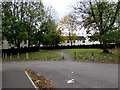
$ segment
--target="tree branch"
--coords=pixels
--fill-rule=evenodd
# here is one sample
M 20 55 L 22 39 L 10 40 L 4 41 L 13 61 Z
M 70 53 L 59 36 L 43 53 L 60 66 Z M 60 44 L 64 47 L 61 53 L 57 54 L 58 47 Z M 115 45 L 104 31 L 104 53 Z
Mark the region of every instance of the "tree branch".
M 116 20 L 118 12 L 119 12 L 120 8 L 120 1 L 118 1 L 117 8 L 115 12 L 115 14 L 113 18 L 110 18 L 114 20 L 111 20 L 111 22 L 108 28 L 110 29 L 112 27 Z

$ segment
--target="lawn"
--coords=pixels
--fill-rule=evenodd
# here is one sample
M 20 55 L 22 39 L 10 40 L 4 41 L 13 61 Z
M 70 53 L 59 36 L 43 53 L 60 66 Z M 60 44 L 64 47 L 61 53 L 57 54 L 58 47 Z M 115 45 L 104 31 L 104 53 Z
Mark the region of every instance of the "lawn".
M 72 55 L 75 59 L 76 57 L 76 61 L 87 62 L 103 63 L 113 63 L 117 64 L 120 63 L 120 58 L 119 60 L 120 55 L 120 51 L 119 51 L 115 49 L 111 49 L 112 54 L 103 54 L 102 51 L 104 50 L 100 49 L 59 49 L 55 50 L 42 50 L 38 52 L 33 52 L 20 54 L 19 56 L 17 55 L 8 56 L 5 60 L 4 58 L 3 61 L 30 61 L 34 60 L 45 61 L 58 61 L 62 60 L 62 56 L 56 53 L 53 52 L 56 52 L 67 51 L 65 52 L 64 53 Z M 75 58 L 75 54 L 76 52 L 76 56 Z
M 115 64 L 120 63 L 120 58 L 119 60 L 120 55 L 120 51 L 113 49 L 111 49 L 111 52 L 114 54 L 103 54 L 102 51 L 104 50 L 100 49 L 65 49 L 65 51 L 68 51 L 64 53 L 69 54 L 75 57 L 75 52 L 76 54 L 76 61 L 86 62 L 90 62 L 103 63 L 117 63 Z
M 36 52 L 32 52 L 20 54 L 19 56 L 17 55 L 8 56 L 7 58 L 3 59 L 3 61 L 29 61 L 33 60 L 46 61 L 60 61 L 61 59 L 61 55 L 51 52 L 48 50 L 41 50 L 43 51 Z

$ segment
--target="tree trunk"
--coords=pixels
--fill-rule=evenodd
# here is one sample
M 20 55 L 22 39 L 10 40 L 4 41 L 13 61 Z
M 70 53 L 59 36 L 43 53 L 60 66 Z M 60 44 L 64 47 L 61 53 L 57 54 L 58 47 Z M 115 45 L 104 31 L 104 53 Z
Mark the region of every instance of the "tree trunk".
M 72 47 L 72 40 L 70 30 L 69 32 L 69 39 Z
M 72 40 L 70 40 L 71 44 L 72 47 Z
M 18 51 L 20 48 L 20 44 L 18 44 L 17 47 Z
M 104 48 L 103 51 L 103 53 L 110 53 L 110 51 L 108 49 Z
M 21 41 L 17 40 L 17 49 L 20 49 L 20 42 Z
M 70 41 L 72 47 L 72 40 L 70 35 Z
M 105 42 L 104 41 L 102 45 L 103 53 L 112 53 L 108 50 L 108 46 L 110 46 Z
M 39 40 L 37 47 L 40 48 L 40 42 Z
M 18 49 L 17 53 L 20 53 L 20 41 L 18 41 L 17 48 Z
M 32 41 L 28 40 L 28 53 L 30 50 L 30 46 L 31 42 Z

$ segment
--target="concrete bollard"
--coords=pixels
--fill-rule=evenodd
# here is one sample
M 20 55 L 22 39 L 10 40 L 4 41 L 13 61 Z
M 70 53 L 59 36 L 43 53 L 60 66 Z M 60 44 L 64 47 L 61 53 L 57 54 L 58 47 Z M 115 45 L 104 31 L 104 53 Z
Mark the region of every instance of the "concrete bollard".
M 49 51 L 49 56 L 51 53 L 51 51 Z
M 110 61 L 112 58 L 112 54 L 110 52 L 109 57 Z
M 26 58 L 28 61 L 28 52 L 26 52 Z
M 74 51 L 74 58 L 76 61 L 76 51 Z
M 5 60 L 7 57 L 7 53 L 5 53 Z
M 62 61 L 64 58 L 64 53 L 62 51 Z
M 19 54 L 18 52 L 18 57 L 17 57 L 19 60 L 20 56 L 19 58 Z
M 12 59 L 12 53 L 10 53 L 10 59 Z
M 91 56 L 94 56 L 94 52 L 93 53 L 92 51 Z
M 49 58 L 50 60 L 51 56 L 51 51 L 49 51 L 48 59 Z

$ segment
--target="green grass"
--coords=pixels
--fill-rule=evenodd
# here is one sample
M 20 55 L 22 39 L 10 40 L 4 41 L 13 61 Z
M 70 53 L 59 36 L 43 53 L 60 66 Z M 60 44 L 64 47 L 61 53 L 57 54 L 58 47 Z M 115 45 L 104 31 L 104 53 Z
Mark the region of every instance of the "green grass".
M 87 62 L 103 63 L 120 63 L 120 58 L 119 60 L 120 55 L 120 51 L 113 49 L 111 50 L 113 54 L 109 55 L 111 54 L 103 54 L 102 51 L 104 50 L 98 49 L 56 49 L 58 50 L 44 50 L 37 52 L 32 52 L 28 53 L 28 59 L 26 58 L 27 54 L 26 53 L 22 54 L 20 54 L 19 58 L 18 55 L 12 55 L 10 58 L 9 56 L 5 59 L 2 60 L 5 61 L 31 61 L 35 60 L 44 61 L 60 61 L 62 59 L 61 55 L 54 53 L 53 52 L 56 52 L 67 51 L 63 53 L 69 54 L 73 56 L 75 56 L 75 53 L 73 52 L 76 52 L 76 61 Z M 94 52 L 94 54 L 92 57 L 92 52 Z M 48 51 L 52 51 L 50 52 Z
M 120 63 L 120 60 L 118 58 L 120 54 L 120 51 L 115 50 L 111 50 L 113 54 L 109 55 L 111 54 L 103 54 L 102 51 L 104 50 L 98 49 L 65 49 L 67 52 L 64 53 L 69 54 L 75 57 L 75 53 L 73 52 L 76 52 L 76 61 L 87 62 L 91 62 L 102 63 L 100 62 L 105 63 L 117 63 L 115 64 Z M 92 57 L 92 52 L 94 52 L 94 54 Z
M 41 50 L 43 51 L 35 52 L 31 52 L 27 54 L 25 53 L 19 55 L 19 58 L 18 55 L 12 55 L 11 57 L 9 56 L 5 59 L 2 60 L 5 61 L 30 61 L 34 60 L 45 61 L 57 61 L 61 60 L 61 56 L 58 54 L 51 52 L 50 52 L 47 50 Z M 28 55 L 28 60 L 27 58 Z

